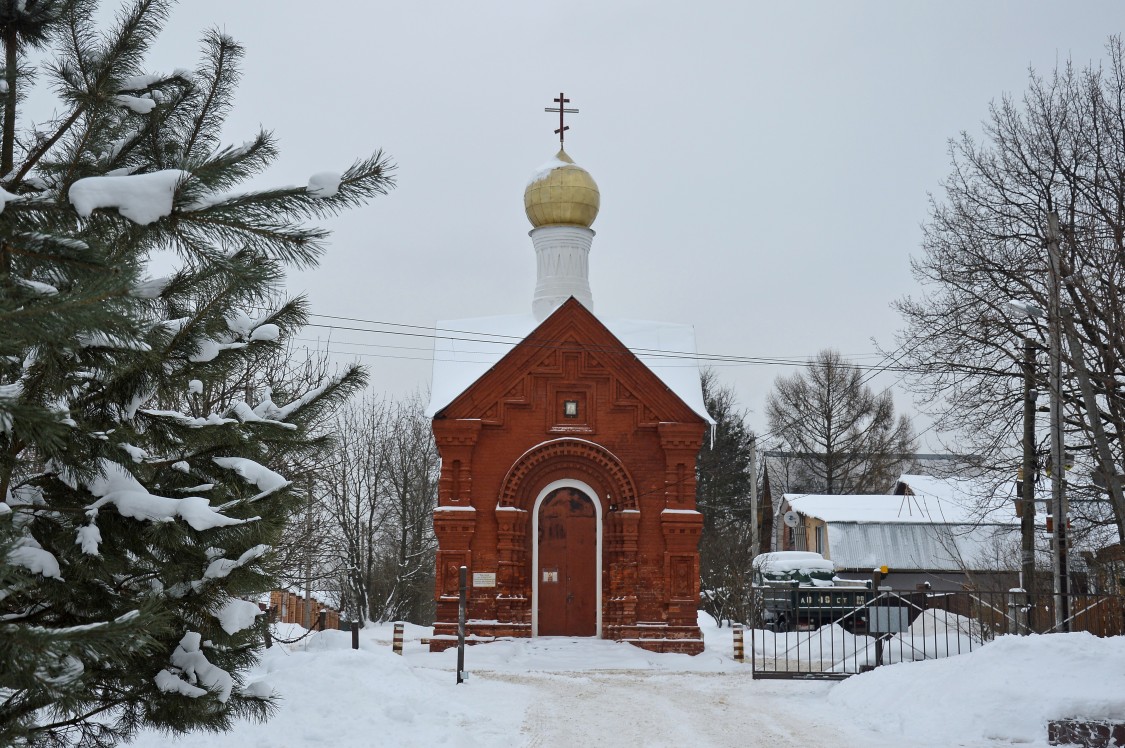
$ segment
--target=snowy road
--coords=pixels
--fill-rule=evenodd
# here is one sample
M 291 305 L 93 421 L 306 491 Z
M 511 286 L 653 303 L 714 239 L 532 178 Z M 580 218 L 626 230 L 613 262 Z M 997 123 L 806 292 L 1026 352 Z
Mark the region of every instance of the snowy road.
M 840 720 L 823 717 L 816 707 L 817 697 L 828 691 L 827 683 L 752 682 L 748 668 L 746 673 L 619 671 L 593 671 L 569 673 L 477 673 L 479 679 L 509 683 L 525 688 L 531 697 L 521 729 L 521 744 L 529 748 L 564 746 L 729 746 L 773 748 L 838 745 L 888 746 L 901 745 L 882 736 L 854 734 L 854 742 L 841 732 Z
M 526 675 L 496 674 L 497 679 L 529 686 L 534 694 L 521 730 L 528 748 L 569 745 L 660 746 L 687 745 L 742 746 L 828 745 L 816 729 L 800 725 L 786 726 L 762 713 L 754 720 L 755 709 L 769 708 L 758 699 L 747 699 L 745 691 L 752 681 L 742 675 L 703 673 L 659 673 L 634 671 L 618 673 L 591 673 Z

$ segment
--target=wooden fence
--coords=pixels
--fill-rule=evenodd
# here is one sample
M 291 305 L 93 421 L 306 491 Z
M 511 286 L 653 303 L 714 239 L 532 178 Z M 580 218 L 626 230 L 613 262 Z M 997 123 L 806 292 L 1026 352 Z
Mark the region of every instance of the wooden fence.
M 305 626 L 305 610 L 306 602 L 304 596 L 282 590 L 276 590 L 270 593 L 269 604 L 269 609 L 272 613 L 272 621 L 279 623 L 294 623 Z M 334 630 L 339 628 L 340 618 L 340 612 L 322 603 L 315 598 L 311 598 L 308 603 L 310 610 L 309 620 L 314 629 L 318 626 L 320 612 L 325 611 L 324 629 Z

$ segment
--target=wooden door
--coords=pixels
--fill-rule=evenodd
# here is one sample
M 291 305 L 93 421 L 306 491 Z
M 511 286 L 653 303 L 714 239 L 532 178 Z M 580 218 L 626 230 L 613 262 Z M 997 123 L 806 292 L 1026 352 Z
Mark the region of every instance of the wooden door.
M 590 497 L 575 488 L 561 488 L 550 493 L 540 505 L 538 524 L 538 591 L 538 634 L 542 636 L 595 636 L 597 612 L 596 575 L 597 532 L 595 507 Z

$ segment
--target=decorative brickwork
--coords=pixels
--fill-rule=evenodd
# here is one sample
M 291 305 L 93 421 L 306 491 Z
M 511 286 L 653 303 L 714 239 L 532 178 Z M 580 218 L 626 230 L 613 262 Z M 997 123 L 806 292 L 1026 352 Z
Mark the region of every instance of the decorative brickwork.
M 559 438 L 538 444 L 520 457 L 505 477 L 500 495 L 499 506 L 522 508 L 526 511 L 529 507 L 518 507 L 520 502 L 526 503 L 528 497 L 532 495 L 526 491 L 527 484 L 542 485 L 548 483 L 541 477 L 545 474 L 581 475 L 596 481 L 608 479 L 614 492 L 607 495 L 610 512 L 622 509 L 636 509 L 636 490 L 625 468 L 614 455 L 596 443 L 572 438 Z
M 564 304 L 472 386 L 436 414 L 432 425 L 443 462 L 434 525 L 439 545 L 436 577 L 437 621 L 431 648 L 438 651 L 455 643 L 457 612 L 457 570 L 463 564 L 470 570 L 468 633 L 474 640 L 532 636 L 537 586 L 533 581 L 535 535 L 539 530 L 536 501 L 548 486 L 568 481 L 584 485 L 598 506 L 601 580 L 600 637 L 631 642 L 654 651 L 700 653 L 703 640 L 696 624 L 699 574 L 698 543 L 702 522 L 694 504 L 696 458 L 705 429 L 705 423 L 580 304 L 572 299 Z

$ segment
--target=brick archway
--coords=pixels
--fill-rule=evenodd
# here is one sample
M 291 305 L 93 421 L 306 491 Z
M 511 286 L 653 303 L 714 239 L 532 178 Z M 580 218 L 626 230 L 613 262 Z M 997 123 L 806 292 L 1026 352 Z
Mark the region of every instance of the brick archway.
M 540 487 L 556 479 L 565 478 L 584 480 L 596 489 L 604 502 L 606 510 L 637 510 L 637 492 L 631 476 L 616 456 L 596 443 L 580 439 L 561 438 L 543 442 L 529 450 L 516 460 L 503 480 L 497 506 L 529 511 Z
M 637 492 L 632 477 L 617 456 L 597 443 L 575 438 L 560 438 L 543 442 L 528 450 L 515 461 L 502 482 L 497 505 L 499 565 L 501 571 L 497 611 L 502 620 L 520 621 L 532 628 L 535 574 L 533 553 L 536 503 L 549 485 L 579 485 L 598 505 L 598 636 L 614 636 L 622 625 L 636 624 L 637 547 L 640 515 Z M 606 584 L 602 583 L 602 569 L 609 571 Z

